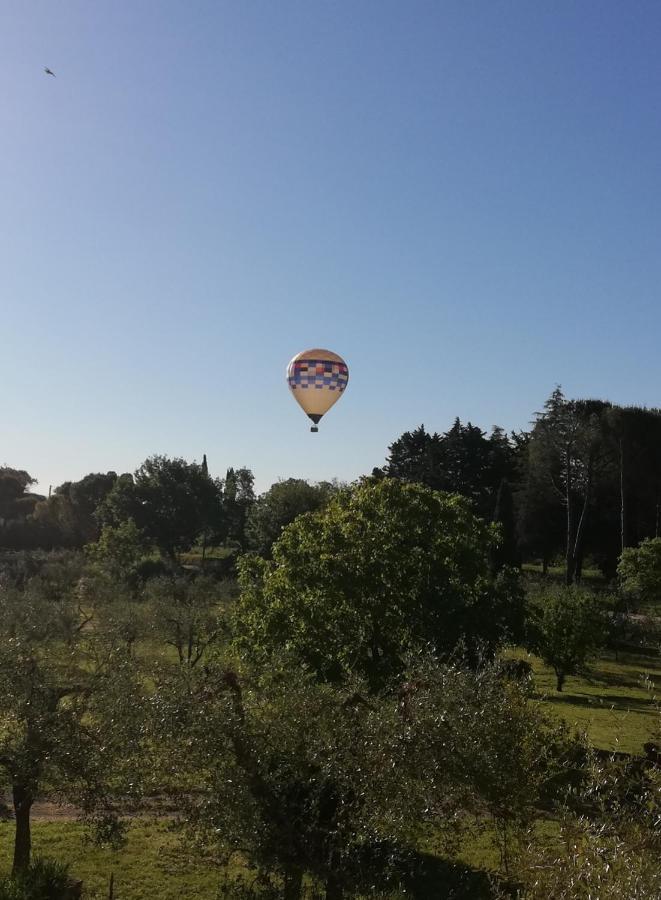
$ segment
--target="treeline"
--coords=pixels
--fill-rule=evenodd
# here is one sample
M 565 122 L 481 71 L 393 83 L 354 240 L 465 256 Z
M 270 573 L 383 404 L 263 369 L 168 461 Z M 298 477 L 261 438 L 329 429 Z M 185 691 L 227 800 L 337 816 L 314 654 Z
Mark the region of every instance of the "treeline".
M 661 516 L 661 411 L 620 406 L 599 400 L 567 399 L 558 387 L 534 418 L 531 430 L 508 434 L 498 426 L 489 435 L 472 423 L 463 424 L 458 417 L 446 433 L 428 432 L 424 426 L 403 434 L 390 445 L 385 465 L 372 470 L 371 479 L 392 478 L 468 497 L 480 518 L 499 523 L 502 539 L 493 559 L 494 567 L 538 560 L 546 571 L 551 561 L 563 560 L 568 585 L 580 579 L 587 558 L 613 579 L 622 550 L 659 535 Z M 196 544 L 203 556 L 211 545 L 229 545 L 238 551 L 253 550 L 266 557 L 283 527 L 303 512 L 318 510 L 339 487 L 336 483 L 311 484 L 298 478 L 279 482 L 259 497 L 255 496 L 253 474 L 249 468 L 228 468 L 224 478 L 210 477 L 205 457 L 201 463 L 155 456 L 148 459 L 132 474 L 91 474 L 77 482 L 64 482 L 48 499 L 30 491 L 35 481 L 23 470 L 0 468 L 0 546 L 9 549 L 80 548 L 99 539 L 102 529 L 132 520 L 151 544 L 170 560 Z
M 539 559 L 545 571 L 552 560 L 563 557 L 567 584 L 580 579 L 585 559 L 590 557 L 609 579 L 615 575 L 619 557 L 625 548 L 637 545 L 646 538 L 659 537 L 661 493 L 661 411 L 654 409 L 622 407 L 600 400 L 569 400 L 558 387 L 535 416 L 531 431 L 507 434 L 497 426 L 489 436 L 472 424 L 463 425 L 458 418 L 445 434 L 428 433 L 424 427 L 405 433 L 390 446 L 386 465 L 373 471 L 373 476 L 397 478 L 468 496 L 481 516 L 500 523 L 504 537 L 502 552 L 510 563 Z
M 288 479 L 277 483 L 259 497 L 255 497 L 253 473 L 247 468 L 229 468 L 223 480 L 209 475 L 205 457 L 201 463 L 157 455 L 147 459 L 133 474 L 93 473 L 76 482 L 65 482 L 47 498 L 27 490 L 36 482 L 26 471 L 0 467 L 0 547 L 6 550 L 80 549 L 99 540 L 105 530 L 114 530 L 131 521 L 141 536 L 144 546 L 156 548 L 165 559 L 174 562 L 182 552 L 195 548 L 204 557 L 209 547 L 223 545 L 238 551 L 253 550 L 267 557 L 282 528 L 302 513 L 319 509 L 339 486 L 335 483 L 310 484 L 302 479 Z

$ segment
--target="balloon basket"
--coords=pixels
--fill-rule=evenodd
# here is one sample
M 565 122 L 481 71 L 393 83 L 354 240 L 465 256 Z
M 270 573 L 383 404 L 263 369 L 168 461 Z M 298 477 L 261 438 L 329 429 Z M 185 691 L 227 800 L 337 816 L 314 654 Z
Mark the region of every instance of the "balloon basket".
M 310 431 L 313 433 L 318 433 L 319 430 L 317 426 L 316 425 L 312 425 L 314 426 L 311 426 Z

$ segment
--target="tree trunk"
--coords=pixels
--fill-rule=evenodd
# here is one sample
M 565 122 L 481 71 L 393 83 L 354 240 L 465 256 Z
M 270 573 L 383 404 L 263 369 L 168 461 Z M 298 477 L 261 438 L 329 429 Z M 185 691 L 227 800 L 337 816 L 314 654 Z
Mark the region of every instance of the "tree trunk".
M 588 508 L 591 497 L 591 473 L 589 473 L 583 506 L 576 533 L 572 555 L 572 580 L 567 583 L 571 584 L 573 580 L 580 579 L 582 565 L 583 547 L 583 542 L 588 514 Z
M 568 449 L 566 452 L 566 498 L 567 520 L 566 553 L 566 567 L 565 584 L 572 585 L 574 578 L 574 548 L 575 544 L 574 537 L 574 522 L 575 518 L 574 503 L 571 479 L 571 457 Z
M 12 790 L 15 819 L 15 840 L 12 873 L 23 871 L 29 866 L 31 853 L 31 840 L 30 817 L 31 809 L 34 799 L 30 790 L 21 784 L 14 784 Z
M 619 443 L 620 455 L 620 501 L 621 505 L 620 514 L 621 542 L 622 553 L 627 545 L 627 524 L 626 515 L 625 492 L 625 481 L 624 468 L 625 464 L 624 455 L 624 446 L 621 438 Z
M 285 873 L 284 881 L 283 896 L 284 900 L 300 900 L 302 892 L 302 871 L 299 869 L 293 869 Z
M 583 551 L 581 547 L 575 560 L 575 569 L 574 576 L 576 583 L 580 583 L 582 577 L 583 557 Z
M 563 672 L 556 672 L 556 688 L 558 692 L 562 692 L 566 676 Z
M 545 552 L 542 559 L 542 577 L 546 577 L 548 573 L 549 559 L 548 555 Z

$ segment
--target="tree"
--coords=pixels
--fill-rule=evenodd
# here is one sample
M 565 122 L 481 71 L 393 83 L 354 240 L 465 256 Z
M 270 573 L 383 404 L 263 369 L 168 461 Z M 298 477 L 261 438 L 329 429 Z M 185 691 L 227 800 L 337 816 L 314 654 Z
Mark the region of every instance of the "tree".
M 594 400 L 567 400 L 558 386 L 545 405 L 543 413 L 538 414 L 532 434 L 529 460 L 540 468 L 536 478 L 554 489 L 559 501 L 564 505 L 566 517 L 565 555 L 566 561 L 566 584 L 571 585 L 580 575 L 585 547 L 585 541 L 589 512 L 594 496 L 594 488 L 600 467 L 605 458 L 604 433 L 604 416 L 610 404 Z
M 621 556 L 617 571 L 623 591 L 628 595 L 632 596 L 645 603 L 657 604 L 661 598 L 661 538 L 649 538 L 642 541 L 638 548 L 625 548 Z
M 37 501 L 41 498 L 37 495 L 29 493 L 27 489 L 37 482 L 26 471 L 14 469 L 3 465 L 0 469 L 0 525 L 12 519 L 23 519 L 31 513 Z
M 497 492 L 496 503 L 493 520 L 500 528 L 500 541 L 497 547 L 492 551 L 491 558 L 492 571 L 496 573 L 500 571 L 506 566 L 515 566 L 519 563 L 513 498 L 509 480 L 503 478 Z
M 155 578 L 146 586 L 145 599 L 152 605 L 153 627 L 158 637 L 176 650 L 180 665 L 191 669 L 197 665 L 211 646 L 220 638 L 223 624 L 219 605 L 222 598 L 218 582 L 213 579 L 200 576 L 191 581 L 185 578 Z
M 142 531 L 138 528 L 132 519 L 127 519 L 117 526 L 107 525 L 103 526 L 98 542 L 86 546 L 86 554 L 95 569 L 102 571 L 112 582 L 125 584 L 130 581 L 138 565 L 148 551 L 149 546 Z
M 438 433 L 428 434 L 423 424 L 412 432 L 405 432 L 389 446 L 389 453 L 383 470 L 377 470 L 382 476 L 401 480 L 412 483 L 419 483 L 436 490 L 444 488 L 441 470 L 441 465 L 443 440 Z
M 424 425 L 412 432 L 406 432 L 389 447 L 389 455 L 383 470 L 375 470 L 377 474 L 465 496 L 472 500 L 478 513 L 489 520 L 493 516 L 499 487 L 503 479 L 513 480 L 516 470 L 517 444 L 508 437 L 501 428 L 495 427 L 489 437 L 478 427 L 469 422 L 464 426 L 458 418 L 444 435 L 426 433 Z
M 248 677 L 213 663 L 195 670 L 188 679 L 161 684 L 157 693 L 158 722 L 167 726 L 155 742 L 165 749 L 163 762 L 168 772 L 179 772 L 182 784 L 195 783 L 195 792 L 186 791 L 177 801 L 182 804 L 192 836 L 226 860 L 239 851 L 264 880 L 279 876 L 282 880 L 281 897 L 296 900 L 303 895 L 303 880 L 306 875 L 325 887 L 325 897 L 338 900 L 350 886 L 352 892 L 368 864 L 366 850 L 373 849 L 399 820 L 412 821 L 414 817 L 403 812 L 411 794 L 394 788 L 417 770 L 400 764 L 407 745 L 401 738 L 395 697 L 384 703 L 369 703 L 353 692 L 338 693 L 313 681 L 299 669 L 274 666 L 270 673 Z M 369 871 L 366 888 L 373 884 L 374 870 Z M 188 740 L 179 739 L 183 728 Z
M 249 513 L 255 501 L 254 486 L 254 476 L 250 469 L 244 468 L 236 469 L 228 468 L 224 484 L 224 513 L 227 538 L 237 544 L 240 548 L 244 548 L 246 541 L 246 525 Z
M 564 783 L 566 760 L 576 752 L 565 726 L 555 721 L 531 695 L 530 683 L 504 680 L 499 663 L 483 664 L 472 670 L 457 664 L 439 665 L 434 659 L 424 658 L 418 660 L 399 691 L 401 715 L 409 730 L 408 763 L 423 774 L 426 818 L 438 828 L 456 816 L 465 828 L 468 815 L 481 819 L 487 814 L 494 824 L 495 839 L 504 869 L 509 878 L 512 844 L 523 837 L 538 815 L 541 802 L 554 799 L 558 782 Z
M 608 620 L 606 603 L 600 600 L 591 592 L 574 587 L 567 587 L 562 589 L 547 590 L 538 598 L 532 610 L 529 639 L 530 647 L 555 671 L 557 691 L 562 691 L 566 676 L 579 673 L 597 649 L 605 643 L 608 626 Z
M 121 785 L 123 767 L 140 735 L 135 685 L 124 654 L 117 656 L 111 648 L 95 640 L 85 631 L 86 615 L 71 594 L 63 595 L 58 585 L 49 597 L 43 574 L 38 585 L 30 583 L 24 592 L 6 591 L 3 597 L 3 615 L 0 625 L 0 773 L 11 792 L 15 818 L 14 873 L 28 868 L 31 851 L 31 811 L 36 796 L 51 786 L 90 815 L 109 807 L 109 784 Z
M 301 514 L 318 510 L 324 506 L 334 491 L 334 486 L 327 483 L 311 484 L 304 480 L 293 478 L 277 482 L 266 492 L 257 499 L 248 511 L 245 531 L 248 548 L 255 551 L 263 557 L 269 557 L 273 543 L 279 538 L 284 527 L 292 522 Z
M 223 518 L 222 497 L 222 484 L 208 475 L 200 463 L 189 463 L 182 459 L 155 455 L 148 458 L 136 471 L 133 476 L 121 476 L 100 506 L 98 512 L 100 522 L 115 526 L 132 519 L 148 541 L 157 546 L 163 554 L 174 560 L 178 553 L 189 548 L 205 531 L 220 530 Z
M 153 744 L 164 750 L 160 763 L 172 785 L 172 772 L 179 775 L 178 807 L 183 811 L 189 837 L 225 862 L 238 853 L 257 873 L 267 895 L 299 900 L 307 880 L 310 893 L 334 900 L 347 896 L 399 896 L 410 891 L 425 861 L 410 846 L 422 829 L 433 828 L 434 840 L 451 848 L 472 814 L 481 821 L 488 814 L 497 823 L 500 849 L 507 861 L 513 837 L 538 815 L 537 806 L 565 767 L 566 731 L 531 700 L 526 688 L 503 682 L 496 666 L 482 666 L 476 671 L 455 664 L 445 665 L 427 655 L 415 660 L 396 690 L 373 697 L 359 678 L 337 690 L 277 657 L 268 671 L 228 669 L 215 659 L 184 677 L 158 683 L 154 702 L 157 731 Z M 444 884 L 429 885 L 425 896 L 446 896 Z
M 446 495 L 424 487 L 387 479 L 337 494 L 322 511 L 301 516 L 285 528 L 273 548 L 273 562 L 246 556 L 240 563 L 241 594 L 236 621 L 239 645 L 252 655 L 268 656 L 275 648 L 285 647 L 321 677 L 336 680 L 358 671 L 376 691 L 401 670 L 404 656 L 411 650 L 429 644 L 447 655 L 462 641 L 467 654 L 476 655 L 480 646 L 487 652 L 520 626 L 521 599 L 508 571 L 496 580 L 489 573 L 488 558 L 497 538 L 495 529 L 475 517 L 466 498 Z

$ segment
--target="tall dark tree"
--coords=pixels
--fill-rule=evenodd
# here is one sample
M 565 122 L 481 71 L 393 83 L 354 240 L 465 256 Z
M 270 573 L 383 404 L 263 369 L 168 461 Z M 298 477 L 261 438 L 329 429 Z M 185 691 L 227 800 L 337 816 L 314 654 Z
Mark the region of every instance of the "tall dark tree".
M 44 498 L 32 493 L 28 489 L 37 482 L 25 470 L 19 470 L 3 465 L 0 469 L 0 527 L 10 521 L 25 519 L 33 510 L 36 503 Z
M 542 412 L 538 414 L 532 434 L 529 461 L 538 468 L 533 479 L 553 489 L 564 507 L 566 519 L 565 545 L 566 583 L 571 585 L 580 574 L 585 550 L 585 541 L 590 509 L 594 499 L 596 480 L 608 456 L 604 438 L 604 415 L 611 405 L 599 400 L 567 400 L 559 387 L 553 391 Z
M 227 539 L 237 544 L 243 549 L 246 543 L 246 524 L 248 515 L 255 501 L 254 486 L 254 477 L 252 471 L 247 468 L 228 468 L 224 484 L 224 507 Z
M 492 551 L 490 557 L 492 572 L 497 573 L 506 566 L 517 566 L 519 562 L 513 494 L 508 479 L 502 478 L 496 498 L 496 505 L 493 520 L 500 528 L 500 542 Z
M 489 437 L 478 427 L 469 422 L 465 425 L 457 418 L 450 429 L 442 435 L 427 433 L 423 424 L 413 432 L 406 432 L 389 447 L 389 455 L 383 469 L 375 473 L 412 483 L 419 483 L 436 490 L 460 494 L 472 500 L 478 514 L 489 520 L 493 518 L 499 486 L 504 478 L 512 481 L 516 476 L 517 449 L 515 443 L 497 426 Z

